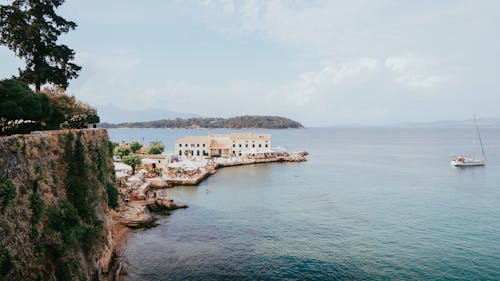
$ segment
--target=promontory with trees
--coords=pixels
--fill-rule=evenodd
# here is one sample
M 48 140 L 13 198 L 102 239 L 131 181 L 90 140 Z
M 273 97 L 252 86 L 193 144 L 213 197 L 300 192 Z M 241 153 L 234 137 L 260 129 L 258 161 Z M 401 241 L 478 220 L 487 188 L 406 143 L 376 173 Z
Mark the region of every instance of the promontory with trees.
M 97 126 L 104 128 L 215 128 L 238 129 L 290 129 L 303 128 L 303 125 L 296 121 L 284 117 L 274 116 L 237 116 L 239 117 L 225 118 L 193 118 L 183 119 L 179 118 L 170 120 L 160 120 L 145 122 L 131 122 L 115 124 L 105 123 L 101 123 Z

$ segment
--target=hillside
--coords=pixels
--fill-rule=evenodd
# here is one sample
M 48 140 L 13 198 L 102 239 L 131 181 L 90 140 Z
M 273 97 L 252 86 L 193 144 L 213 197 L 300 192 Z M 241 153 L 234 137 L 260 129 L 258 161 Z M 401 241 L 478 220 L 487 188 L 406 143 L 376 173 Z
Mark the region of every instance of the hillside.
M 145 122 L 151 120 L 165 119 L 184 118 L 189 118 L 200 117 L 195 114 L 178 112 L 164 109 L 155 108 L 151 108 L 139 110 L 135 110 L 127 109 L 122 108 L 110 103 L 105 105 L 97 106 L 98 111 L 100 118 L 103 122 L 115 123 L 126 122 Z
M 160 120 L 144 122 L 131 122 L 115 124 L 106 123 L 102 123 L 97 126 L 104 128 L 213 128 L 236 129 L 278 129 L 303 128 L 302 124 L 296 121 L 284 117 L 274 116 L 237 116 L 239 117 L 226 118 L 194 118 L 182 119 L 180 118 L 168 120 Z

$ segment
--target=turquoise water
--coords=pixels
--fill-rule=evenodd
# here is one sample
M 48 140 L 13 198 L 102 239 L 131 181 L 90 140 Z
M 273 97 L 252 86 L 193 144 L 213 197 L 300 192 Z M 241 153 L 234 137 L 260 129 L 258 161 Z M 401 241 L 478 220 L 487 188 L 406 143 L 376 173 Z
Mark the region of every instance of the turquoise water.
M 487 166 L 463 169 L 450 167 L 449 161 L 453 153 L 471 151 L 471 129 L 359 129 L 312 129 L 275 131 L 264 130 L 273 135 L 273 145 L 284 145 L 291 150 L 305 149 L 311 153 L 306 163 L 270 164 L 224 168 L 197 187 L 177 187 L 166 192 L 177 201 L 191 207 L 160 218 L 160 226 L 131 234 L 125 252 L 129 265 L 127 280 L 324 280 L 332 279 L 357 280 L 423 280 L 428 279 L 451 280 L 491 280 L 500 278 L 500 130 L 481 130 L 489 161 Z M 108 132 L 115 141 L 138 139 L 143 136 L 146 141 L 162 139 L 170 149 L 176 138 L 186 135 L 207 134 L 207 130 L 165 130 L 115 129 Z

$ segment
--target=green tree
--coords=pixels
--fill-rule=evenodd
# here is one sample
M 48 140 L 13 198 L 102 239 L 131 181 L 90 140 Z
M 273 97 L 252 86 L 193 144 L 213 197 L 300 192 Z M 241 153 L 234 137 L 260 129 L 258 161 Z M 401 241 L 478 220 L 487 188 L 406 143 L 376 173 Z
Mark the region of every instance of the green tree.
M 134 173 L 136 168 L 136 167 L 140 165 L 141 163 L 141 158 L 137 155 L 130 154 L 132 155 L 127 155 L 122 159 L 123 163 L 124 163 L 132 167 L 133 171 Z
M 97 110 L 91 106 L 87 104 L 77 100 L 74 96 L 70 96 L 66 94 L 64 89 L 57 87 L 44 87 L 41 92 L 45 94 L 48 98 L 53 111 L 49 120 L 48 119 L 47 128 L 50 129 L 73 128 L 86 128 L 89 123 L 99 123 L 99 117 L 97 114 Z
M 132 141 L 129 145 L 130 148 L 133 153 L 135 153 L 140 150 L 143 146 L 142 144 L 136 141 Z
M 0 135 L 4 134 L 19 133 L 26 133 L 32 130 L 38 129 L 42 129 L 44 121 L 48 119 L 51 113 L 51 108 L 49 100 L 46 95 L 34 93 L 25 82 L 14 79 L 6 79 L 0 81 Z
M 16 196 L 16 188 L 15 186 L 10 179 L 7 179 L 2 176 L 0 176 L 0 207 L 5 208 Z
M 114 154 L 115 156 L 119 156 L 123 158 L 125 156 L 129 155 L 131 152 L 130 148 L 125 146 L 119 146 L 114 148 Z
M 164 151 L 165 147 L 165 145 L 160 141 L 155 141 L 151 142 L 149 147 L 148 150 L 148 154 L 160 154 Z
M 118 208 L 119 202 L 118 204 L 119 193 L 115 186 L 113 184 L 109 183 L 108 183 L 106 187 L 106 192 L 108 196 L 108 206 L 114 209 L 116 209 L 117 206 Z
M 81 67 L 73 63 L 75 52 L 67 46 L 63 44 L 58 44 L 58 37 L 64 33 L 76 28 L 76 23 L 67 20 L 56 14 L 55 10 L 64 3 L 64 0 L 13 0 L 10 5 L 0 5 L 0 43 L 5 45 L 10 49 L 19 57 L 24 59 L 27 67 L 18 74 L 22 80 L 35 85 L 35 91 L 39 92 L 43 84 L 52 83 L 65 89 L 69 85 L 68 80 L 72 79 L 77 77 Z

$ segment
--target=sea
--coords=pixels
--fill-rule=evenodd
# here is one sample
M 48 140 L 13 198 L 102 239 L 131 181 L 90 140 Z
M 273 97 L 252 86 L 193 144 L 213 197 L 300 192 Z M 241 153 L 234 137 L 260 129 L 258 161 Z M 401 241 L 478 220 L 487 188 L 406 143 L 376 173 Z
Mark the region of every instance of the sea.
M 175 211 L 168 215 L 158 215 L 159 226 L 130 233 L 123 255 L 127 262 L 127 281 L 138 280 L 500 280 L 500 129 L 482 129 L 481 133 L 488 161 L 485 167 L 456 168 L 450 165 L 451 156 L 462 153 L 474 153 L 471 128 L 308 128 L 292 130 L 247 130 L 251 132 L 272 134 L 272 145 L 284 147 L 290 151 L 305 150 L 309 152 L 308 161 L 300 163 L 275 163 L 223 168 L 198 186 L 176 187 L 166 190 L 167 195 L 180 204 L 187 204 L 189 208 Z M 175 139 L 188 135 L 231 132 L 227 130 L 185 129 L 109 129 L 110 138 L 117 142 L 137 140 L 146 143 L 159 139 L 167 145 L 167 152 L 172 152 Z

